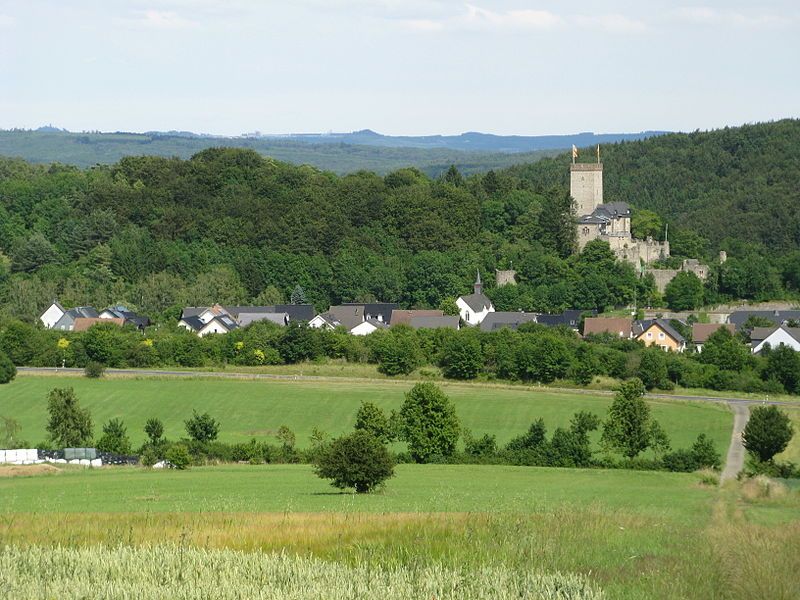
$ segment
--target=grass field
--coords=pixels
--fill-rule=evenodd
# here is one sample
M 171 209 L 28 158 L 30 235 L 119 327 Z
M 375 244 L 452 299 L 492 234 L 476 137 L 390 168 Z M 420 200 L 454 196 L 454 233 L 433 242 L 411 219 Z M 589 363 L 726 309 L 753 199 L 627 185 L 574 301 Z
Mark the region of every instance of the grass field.
M 120 591 L 137 578 L 127 567 L 143 558 L 131 549 L 142 548 L 169 559 L 180 548 L 187 548 L 187 564 L 216 560 L 215 555 L 195 557 L 192 548 L 265 553 L 266 561 L 273 551 L 325 560 L 324 569 L 455 571 L 473 579 L 490 568 L 517 578 L 523 573 L 574 573 L 612 598 L 633 599 L 657 598 L 794 599 L 800 591 L 800 581 L 794 575 L 800 568 L 800 493 L 783 491 L 766 498 L 733 482 L 722 490 L 703 484 L 698 474 L 681 474 L 479 466 L 405 465 L 379 494 L 360 496 L 338 493 L 303 466 L 236 466 L 196 468 L 186 472 L 148 471 L 138 468 L 64 469 L 62 473 L 0 478 L 0 547 L 17 558 L 8 564 L 49 564 L 59 585 L 68 585 L 79 555 L 42 557 L 36 547 L 87 548 L 85 560 L 112 574 Z M 42 580 L 23 570 L 5 575 L 12 584 L 34 591 L 19 597 L 43 597 Z M 166 585 L 174 585 L 181 569 L 176 564 L 160 575 Z M 198 566 L 187 571 L 200 582 L 208 573 Z
M 221 422 L 220 440 L 232 442 L 271 438 L 281 425 L 286 425 L 296 432 L 299 447 L 305 446 L 313 428 L 317 427 L 334 436 L 351 429 L 359 404 L 366 399 L 386 410 L 398 409 L 411 382 L 349 381 L 288 381 L 174 378 L 114 378 L 91 380 L 81 377 L 22 376 L 0 389 L 0 415 L 16 418 L 22 426 L 22 437 L 33 444 L 45 438 L 47 393 L 54 387 L 74 387 L 82 405 L 91 409 L 96 434 L 100 434 L 100 425 L 112 417 L 124 419 L 134 446 L 144 441 L 143 427 L 149 417 L 163 419 L 166 437 L 174 439 L 184 436 L 183 422 L 191 415 L 192 409 L 209 412 Z M 572 414 L 579 410 L 587 410 L 603 417 L 611 401 L 611 397 L 538 389 L 446 383 L 441 386 L 453 400 L 463 425 L 477 434 L 494 433 L 501 444 L 524 432 L 535 418 L 543 417 L 549 430 L 567 425 Z M 699 433 L 707 433 L 723 457 L 729 444 L 732 415 L 724 405 L 665 400 L 650 402 L 655 417 L 662 423 L 676 448 L 689 446 Z

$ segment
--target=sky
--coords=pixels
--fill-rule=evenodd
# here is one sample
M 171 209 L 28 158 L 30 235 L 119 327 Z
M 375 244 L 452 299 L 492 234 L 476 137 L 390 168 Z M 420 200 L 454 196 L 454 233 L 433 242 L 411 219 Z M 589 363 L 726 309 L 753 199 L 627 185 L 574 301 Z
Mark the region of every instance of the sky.
M 691 3 L 661 1 L 389 0 L 0 0 L 0 128 L 34 128 L 48 123 L 75 131 L 184 130 L 234 136 L 245 132 L 282 133 L 371 130 L 394 135 L 455 134 L 467 131 L 527 135 L 656 130 L 688 131 L 800 116 L 800 2 L 794 0 L 739 1 Z

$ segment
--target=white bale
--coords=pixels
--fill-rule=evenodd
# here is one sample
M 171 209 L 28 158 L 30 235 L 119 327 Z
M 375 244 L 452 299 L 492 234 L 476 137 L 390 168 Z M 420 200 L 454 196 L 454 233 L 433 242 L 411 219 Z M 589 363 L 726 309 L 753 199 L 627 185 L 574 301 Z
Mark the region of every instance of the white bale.
M 166 467 L 166 461 L 160 461 L 153 464 L 152 468 L 157 469 L 162 469 Z
M 92 459 L 90 462 L 91 466 L 94 467 L 101 467 L 102 465 L 102 459 L 98 458 L 96 459 Z
M 0 464 L 5 463 L 6 461 L 6 451 L 4 450 L 0 450 Z
M 55 463 L 62 464 L 66 464 L 67 462 L 67 460 L 62 458 L 57 458 L 52 461 Z
M 70 464 L 79 464 L 80 462 L 80 460 L 78 459 L 71 459 L 67 462 Z
M 13 463 L 17 461 L 17 451 L 15 450 L 6 450 L 6 462 Z
M 37 449 L 27 449 L 25 450 L 26 456 L 26 460 L 33 461 L 37 461 L 38 459 L 38 453 Z
M 88 459 L 79 459 L 79 464 L 83 466 L 91 466 L 91 461 Z

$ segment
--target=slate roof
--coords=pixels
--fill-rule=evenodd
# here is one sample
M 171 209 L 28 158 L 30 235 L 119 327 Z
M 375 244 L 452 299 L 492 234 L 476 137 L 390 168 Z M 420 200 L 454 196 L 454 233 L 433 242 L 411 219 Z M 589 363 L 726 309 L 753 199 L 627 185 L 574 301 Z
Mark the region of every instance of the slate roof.
M 443 311 L 431 309 L 429 310 L 406 310 L 396 309 L 392 311 L 389 323 L 393 326 L 401 324 L 409 324 L 413 318 L 422 317 L 437 317 L 444 316 Z
M 537 322 L 538 315 L 534 313 L 530 313 L 515 311 L 498 311 L 489 313 L 480 324 L 481 331 L 488 332 L 495 331 L 504 328 L 509 328 L 515 330 L 524 323 L 533 322 Z
M 352 307 L 358 306 L 363 308 L 363 313 L 366 318 L 378 318 L 388 324 L 391 322 L 391 318 L 393 311 L 399 308 L 399 303 L 342 303 L 341 306 Z
M 783 326 L 777 326 L 775 327 L 757 327 L 753 329 L 750 335 L 751 343 L 755 347 L 780 329 L 782 329 L 791 337 L 800 344 L 800 328 L 791 328 Z
M 192 315 L 190 316 L 184 316 L 181 320 L 187 325 L 195 332 L 200 331 L 206 324 L 196 315 Z
M 603 317 L 587 317 L 584 322 L 584 335 L 608 333 L 618 336 L 622 333 L 622 338 L 628 338 L 633 330 L 632 325 L 632 321 L 630 318 L 620 317 L 613 318 Z
M 309 304 L 280 304 L 276 305 L 248 306 L 221 306 L 221 308 L 236 320 L 240 319 L 240 315 L 245 314 L 288 314 L 290 321 L 300 321 L 307 322 L 312 320 L 316 314 L 313 305 Z M 212 307 L 185 307 L 182 312 L 182 318 L 198 316 L 207 310 L 214 308 Z
M 491 301 L 484 293 L 475 293 L 459 297 L 464 301 L 471 310 L 475 312 L 480 312 L 491 307 Z
M 625 202 L 609 202 L 597 206 L 592 214 L 606 216 L 610 218 L 629 217 L 631 214 L 630 206 Z
M 677 342 L 683 343 L 687 340 L 673 327 L 667 319 L 653 319 L 651 320 L 644 320 L 635 322 L 633 331 L 637 337 L 639 337 L 654 325 L 658 325 L 664 332 Z
M 116 306 L 104 309 L 102 312 L 109 312 L 116 318 L 122 318 L 125 322 L 133 325 L 140 329 L 143 329 L 151 324 L 149 317 L 144 316 L 128 310 L 125 306 Z
M 702 323 L 694 323 L 692 326 L 692 339 L 694 343 L 705 343 L 711 335 L 721 328 L 727 328 L 732 334 L 735 333 L 735 326 L 732 324 Z
M 443 316 L 414 316 L 410 321 L 410 326 L 415 329 L 435 329 L 444 328 L 458 330 L 460 318 L 457 316 Z
M 735 325 L 738 331 L 750 316 L 754 316 L 763 318 L 772 322 L 776 325 L 784 324 L 788 320 L 800 320 L 800 310 L 766 311 L 756 311 L 743 310 L 739 311 L 734 311 L 728 318 L 728 322 Z
M 74 319 L 81 318 L 95 318 L 99 317 L 99 313 L 94 307 L 88 306 L 84 306 L 82 307 L 76 307 L 66 311 L 66 314 Z
M 331 306 L 327 312 L 322 315 L 327 321 L 337 325 L 344 326 L 348 331 L 364 321 L 364 305 L 345 305 Z
M 537 322 L 544 325 L 551 326 L 567 326 L 575 329 L 579 329 L 582 314 L 587 311 L 569 309 L 560 314 L 537 314 Z M 591 312 L 592 315 L 596 315 L 596 310 Z

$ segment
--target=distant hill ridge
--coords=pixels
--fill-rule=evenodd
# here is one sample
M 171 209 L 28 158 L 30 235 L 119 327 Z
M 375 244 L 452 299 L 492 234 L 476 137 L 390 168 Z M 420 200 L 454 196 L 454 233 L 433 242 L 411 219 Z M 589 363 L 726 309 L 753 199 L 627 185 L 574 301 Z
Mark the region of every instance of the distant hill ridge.
M 100 164 L 113 164 L 125 156 L 138 155 L 173 156 L 186 159 L 207 148 L 223 146 L 253 149 L 263 155 L 295 164 L 307 164 L 342 174 L 362 170 L 384 173 L 404 167 L 416 167 L 432 176 L 436 176 L 453 164 L 466 174 L 508 167 L 516 164 L 533 162 L 575 145 L 587 145 L 641 139 L 657 135 L 662 132 L 646 132 L 634 134 L 605 134 L 583 133 L 559 136 L 501 136 L 472 132 L 454 136 L 386 136 L 367 129 L 351 133 L 264 135 L 256 133 L 233 137 L 226 137 L 182 131 L 134 133 L 128 132 L 71 132 L 49 125 L 35 130 L 0 130 L 0 156 L 18 157 L 34 163 L 56 162 L 84 167 Z

